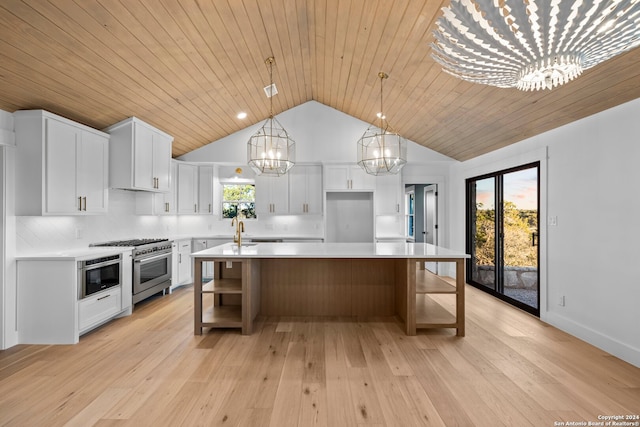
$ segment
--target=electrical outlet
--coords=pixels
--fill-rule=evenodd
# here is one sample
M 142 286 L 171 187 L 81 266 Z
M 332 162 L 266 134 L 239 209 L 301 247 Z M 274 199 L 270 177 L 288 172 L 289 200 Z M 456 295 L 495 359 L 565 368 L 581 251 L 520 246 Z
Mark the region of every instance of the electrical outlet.
M 548 225 L 551 226 L 557 226 L 557 216 L 549 216 L 548 219 Z
M 560 306 L 565 306 L 565 296 L 563 295 L 559 297 L 558 304 Z
M 75 231 L 75 238 L 77 239 L 81 239 L 82 237 L 82 229 L 80 228 L 76 228 Z

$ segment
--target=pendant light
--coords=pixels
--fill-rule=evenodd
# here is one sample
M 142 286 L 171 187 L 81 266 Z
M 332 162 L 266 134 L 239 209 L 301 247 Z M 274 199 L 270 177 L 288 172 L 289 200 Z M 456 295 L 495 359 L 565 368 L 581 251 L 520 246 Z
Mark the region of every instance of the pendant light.
M 374 124 L 369 127 L 358 141 L 357 146 L 358 151 L 357 156 L 358 165 L 364 169 L 368 174 L 375 175 L 387 175 L 398 174 L 406 163 L 407 141 L 390 127 L 385 117 L 383 107 L 383 80 L 388 78 L 387 74 L 379 71 L 378 76 L 380 79 L 380 92 L 381 108 L 378 114 L 379 124 Z
M 250 138 L 247 145 L 247 160 L 250 167 L 255 171 L 257 175 L 263 175 L 280 176 L 285 174 L 295 163 L 295 142 L 284 128 L 273 115 L 273 97 L 277 92 L 273 83 L 273 66 L 275 62 L 274 57 L 268 57 L 265 62 L 268 66 L 270 71 L 270 86 L 264 89 L 270 99 L 270 109 L 269 116 L 260 129 L 253 135 Z
M 579 76 L 582 72 L 614 56 L 640 45 L 640 3 L 636 0 L 596 1 L 566 0 L 487 1 L 477 0 L 451 0 L 450 5 L 442 9 L 443 14 L 436 22 L 437 28 L 434 32 L 435 41 L 432 45 L 432 57 L 442 65 L 444 71 L 466 81 L 506 88 L 514 87 L 524 91 L 550 89 L 565 84 Z

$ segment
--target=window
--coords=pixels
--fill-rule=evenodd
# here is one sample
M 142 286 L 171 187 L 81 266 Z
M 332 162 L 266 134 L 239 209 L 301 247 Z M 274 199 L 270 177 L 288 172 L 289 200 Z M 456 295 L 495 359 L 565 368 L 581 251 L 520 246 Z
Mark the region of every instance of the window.
M 222 218 L 235 218 L 240 211 L 245 218 L 256 218 L 255 205 L 255 185 L 251 184 L 223 184 Z

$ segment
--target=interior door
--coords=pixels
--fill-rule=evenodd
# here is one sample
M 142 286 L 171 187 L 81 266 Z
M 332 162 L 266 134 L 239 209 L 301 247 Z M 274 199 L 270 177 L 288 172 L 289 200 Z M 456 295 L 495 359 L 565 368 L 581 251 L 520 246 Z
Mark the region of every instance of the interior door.
M 432 185 L 424 186 L 424 216 L 423 214 L 424 222 L 424 243 L 435 245 L 438 245 L 437 227 L 438 229 L 437 220 L 437 185 Z M 425 268 L 438 275 L 438 263 L 432 262 L 425 263 Z
M 466 180 L 467 182 L 467 251 L 472 255 L 466 271 L 469 283 L 533 314 L 539 315 L 539 248 L 538 244 L 539 228 L 539 162 Z

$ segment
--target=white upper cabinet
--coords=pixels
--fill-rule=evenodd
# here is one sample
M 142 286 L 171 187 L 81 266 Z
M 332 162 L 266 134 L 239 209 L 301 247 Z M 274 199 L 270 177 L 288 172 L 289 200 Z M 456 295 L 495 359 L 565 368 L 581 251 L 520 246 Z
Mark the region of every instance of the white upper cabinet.
M 143 190 L 155 192 L 170 192 L 171 148 L 173 137 L 134 117 L 131 117 L 109 127 L 104 130 L 111 135 L 110 150 L 110 187 L 134 190 Z
M 178 162 L 177 171 L 178 180 L 177 185 L 178 204 L 177 211 L 180 214 L 198 214 L 198 166 L 194 164 L 183 162 Z
M 109 135 L 91 128 L 42 110 L 27 110 L 14 113 L 14 118 L 16 137 L 16 183 L 17 187 L 16 210 L 17 215 L 71 215 L 104 214 L 108 209 L 108 185 Z
M 296 215 L 303 214 L 320 215 L 324 212 L 322 204 L 323 198 L 322 165 L 296 165 L 288 172 L 289 178 L 289 213 Z
M 177 212 L 177 169 L 178 161 L 172 159 L 171 163 L 170 184 L 170 191 L 167 193 L 158 193 L 142 191 L 136 192 L 136 213 L 140 215 L 175 215 Z
M 270 176 L 260 175 L 255 177 L 256 198 L 255 200 L 256 214 L 280 215 L 289 213 L 289 180 L 287 175 L 279 176 Z
M 374 190 L 376 185 L 374 176 L 368 174 L 356 164 L 326 164 L 324 167 L 324 176 L 325 190 L 329 191 L 358 190 Z
M 376 184 L 375 197 L 375 210 L 377 215 L 398 215 L 402 213 L 402 205 L 401 205 L 404 192 L 402 188 L 402 176 L 399 174 L 393 175 L 379 176 L 375 177 Z
M 217 181 L 214 165 L 200 164 L 202 165 L 198 165 L 198 213 L 203 214 L 215 215 L 218 209 L 215 200 L 216 198 L 214 194 L 216 187 L 213 183 Z

